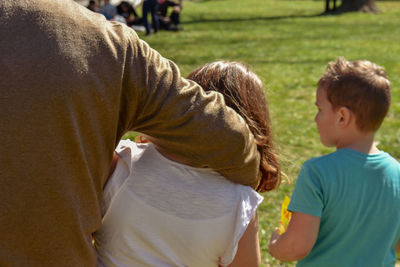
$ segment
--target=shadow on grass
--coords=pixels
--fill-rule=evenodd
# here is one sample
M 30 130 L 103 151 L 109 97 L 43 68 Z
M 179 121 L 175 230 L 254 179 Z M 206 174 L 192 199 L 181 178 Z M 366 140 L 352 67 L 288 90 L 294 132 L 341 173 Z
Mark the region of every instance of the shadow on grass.
M 325 16 L 338 15 L 338 13 L 328 12 L 330 13 L 323 13 L 307 15 L 290 15 L 280 16 L 264 17 L 260 17 L 238 18 L 233 18 L 211 19 L 207 18 L 201 19 L 202 18 L 189 20 L 187 21 L 183 21 L 182 24 L 189 24 L 210 23 L 216 23 L 237 22 L 246 22 L 264 20 L 266 21 L 281 20 L 297 18 L 310 18 L 321 17 Z

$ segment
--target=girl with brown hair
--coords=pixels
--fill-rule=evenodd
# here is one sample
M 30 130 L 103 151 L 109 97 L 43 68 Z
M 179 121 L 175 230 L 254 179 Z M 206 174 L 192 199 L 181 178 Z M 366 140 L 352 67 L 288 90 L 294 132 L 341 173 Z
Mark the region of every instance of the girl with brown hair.
M 191 73 L 187 78 L 195 81 L 206 91 L 216 91 L 221 93 L 224 97 L 226 104 L 233 109 L 244 118 L 255 138 L 257 143 L 257 147 L 261 157 L 260 166 L 260 177 L 259 184 L 256 190 L 259 192 L 269 191 L 278 187 L 281 179 L 280 165 L 276 156 L 272 138 L 269 114 L 269 111 L 262 84 L 258 76 L 247 67 L 241 63 L 237 62 L 217 61 L 200 67 Z
M 234 184 L 209 168 L 195 168 L 188 165 L 189 160 L 181 159 L 157 146 L 158 140 L 145 135 L 146 143 L 135 143 L 128 140 L 121 141 L 116 151 L 116 166 L 104 190 L 103 213 L 103 226 L 95 235 L 95 245 L 98 252 L 100 266 L 231 266 L 246 266 L 251 267 L 260 265 L 260 253 L 256 210 L 264 198 L 250 187 Z M 205 91 L 217 91 L 223 94 L 227 105 L 238 112 L 244 119 L 254 135 L 261 156 L 259 181 L 256 191 L 263 192 L 276 188 L 280 181 L 280 166 L 273 148 L 268 108 L 260 79 L 242 63 L 221 61 L 208 64 L 193 71 L 188 77 L 201 85 Z

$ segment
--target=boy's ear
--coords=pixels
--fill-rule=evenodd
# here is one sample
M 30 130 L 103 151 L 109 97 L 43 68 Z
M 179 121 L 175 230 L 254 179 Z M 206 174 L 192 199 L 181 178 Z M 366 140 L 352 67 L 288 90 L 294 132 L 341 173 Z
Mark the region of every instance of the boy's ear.
M 353 119 L 353 113 L 346 107 L 340 107 L 337 111 L 338 118 L 337 122 L 338 122 L 339 127 L 344 128 L 348 126 L 351 122 Z

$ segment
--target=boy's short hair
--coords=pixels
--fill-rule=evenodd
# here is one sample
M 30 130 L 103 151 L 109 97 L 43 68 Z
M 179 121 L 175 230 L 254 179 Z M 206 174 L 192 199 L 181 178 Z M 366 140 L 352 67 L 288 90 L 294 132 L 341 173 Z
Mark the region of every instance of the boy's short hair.
M 341 107 L 346 107 L 352 111 L 355 115 L 357 127 L 362 131 L 367 132 L 378 130 L 382 122 L 388 111 L 391 102 L 390 83 L 383 68 L 369 61 L 365 60 L 354 61 L 350 62 L 341 57 L 334 62 L 330 62 L 327 67 L 325 72 L 318 83 L 318 88 L 323 88 L 327 90 L 327 97 L 331 104 L 334 110 Z

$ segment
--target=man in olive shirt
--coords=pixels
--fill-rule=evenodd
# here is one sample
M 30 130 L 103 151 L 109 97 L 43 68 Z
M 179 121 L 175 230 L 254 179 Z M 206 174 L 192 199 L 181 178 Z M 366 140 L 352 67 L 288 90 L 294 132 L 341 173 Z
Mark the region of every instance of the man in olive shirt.
M 101 222 L 100 207 L 104 182 L 108 174 L 114 148 L 124 133 L 129 130 L 134 130 L 162 140 L 158 145 L 185 159 L 188 164 L 199 167 L 209 166 L 235 182 L 256 186 L 259 158 L 253 139 L 244 122 L 233 110 L 225 107 L 222 96 L 215 93 L 206 93 L 196 84 L 182 78 L 176 65 L 163 57 L 138 38 L 134 31 L 123 25 L 106 21 L 104 16 L 92 12 L 70 0 L 1 0 L 0 5 L 0 144 L 0 266 L 96 266 L 96 256 L 91 245 L 91 233 L 97 230 Z

